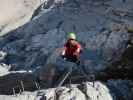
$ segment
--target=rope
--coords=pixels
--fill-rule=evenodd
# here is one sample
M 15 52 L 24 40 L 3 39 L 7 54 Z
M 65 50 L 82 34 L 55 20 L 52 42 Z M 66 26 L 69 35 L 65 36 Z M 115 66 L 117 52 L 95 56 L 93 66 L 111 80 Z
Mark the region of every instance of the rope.
M 93 76 L 92 78 L 87 76 L 90 76 L 88 75 L 87 75 L 85 71 L 84 70 L 86 69 L 83 69 L 84 66 L 80 64 L 81 65 L 77 65 L 77 67 L 79 70 L 88 81 L 92 81 L 94 84 L 95 77 Z M 58 87 L 62 86 L 64 82 L 70 75 L 72 71 L 73 67 L 70 67 L 68 71 L 65 75 L 65 77 L 64 75 L 62 80 L 61 78 L 61 82 L 59 79 L 60 83 L 58 84 L 57 82 L 58 86 L 56 87 Z
M 57 87 L 63 86 L 62 85 L 64 82 L 68 77 L 71 73 L 72 71 L 72 67 L 70 67 L 68 71 L 65 75 L 64 77 L 58 85 Z

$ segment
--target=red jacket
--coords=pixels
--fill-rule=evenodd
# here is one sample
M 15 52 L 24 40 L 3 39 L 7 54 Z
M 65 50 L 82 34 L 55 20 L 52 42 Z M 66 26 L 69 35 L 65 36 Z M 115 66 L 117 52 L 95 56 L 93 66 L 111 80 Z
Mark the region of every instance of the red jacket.
M 79 55 L 81 51 L 81 47 L 79 43 L 77 41 L 77 44 L 75 46 L 71 47 L 70 46 L 69 42 L 67 42 L 64 46 L 64 51 L 63 49 L 62 55 L 69 56 L 74 56 L 75 53 Z

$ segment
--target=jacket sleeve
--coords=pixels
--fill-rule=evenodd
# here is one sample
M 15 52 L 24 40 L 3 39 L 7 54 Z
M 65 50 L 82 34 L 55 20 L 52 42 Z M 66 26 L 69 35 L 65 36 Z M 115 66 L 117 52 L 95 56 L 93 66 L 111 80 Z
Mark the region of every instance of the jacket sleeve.
M 78 43 L 76 51 L 78 53 L 82 52 L 81 51 L 81 47 Z
M 65 55 L 66 51 L 66 45 L 65 43 L 62 53 L 62 55 Z

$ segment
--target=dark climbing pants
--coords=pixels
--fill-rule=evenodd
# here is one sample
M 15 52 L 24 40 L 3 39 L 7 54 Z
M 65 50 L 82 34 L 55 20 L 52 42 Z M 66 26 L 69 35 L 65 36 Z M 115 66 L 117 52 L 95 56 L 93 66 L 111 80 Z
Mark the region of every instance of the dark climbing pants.
M 67 61 L 73 62 L 79 65 L 80 63 L 80 61 L 78 57 L 76 56 L 64 56 L 64 59 L 65 57 Z

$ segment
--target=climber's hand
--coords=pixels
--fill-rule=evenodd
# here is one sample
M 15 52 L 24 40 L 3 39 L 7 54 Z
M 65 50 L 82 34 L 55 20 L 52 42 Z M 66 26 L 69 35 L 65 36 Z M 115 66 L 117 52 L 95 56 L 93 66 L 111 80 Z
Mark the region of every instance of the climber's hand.
M 61 56 L 65 61 L 66 59 L 65 55 L 61 55 Z

